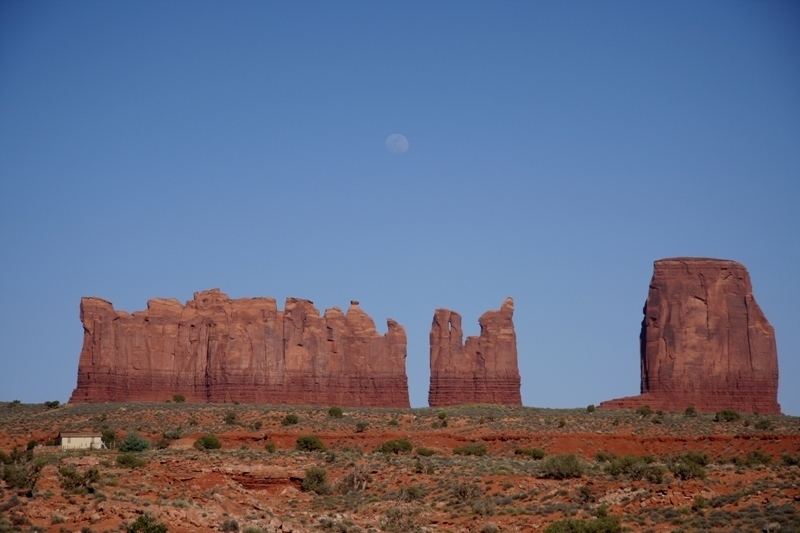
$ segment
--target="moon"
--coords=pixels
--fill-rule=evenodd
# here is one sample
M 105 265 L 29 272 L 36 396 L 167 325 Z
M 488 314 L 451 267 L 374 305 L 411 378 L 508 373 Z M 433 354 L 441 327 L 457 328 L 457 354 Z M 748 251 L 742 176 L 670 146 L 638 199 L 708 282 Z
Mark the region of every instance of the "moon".
M 385 142 L 387 150 L 392 153 L 397 154 L 403 154 L 408 151 L 409 147 L 409 143 L 407 139 L 404 135 L 397 133 L 391 135 L 387 138 Z

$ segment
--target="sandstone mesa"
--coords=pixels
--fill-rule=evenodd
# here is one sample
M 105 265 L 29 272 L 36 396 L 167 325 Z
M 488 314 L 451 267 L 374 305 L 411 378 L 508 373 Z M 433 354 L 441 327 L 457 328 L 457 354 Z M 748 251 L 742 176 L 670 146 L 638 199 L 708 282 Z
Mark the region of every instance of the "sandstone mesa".
M 743 265 L 729 260 L 694 258 L 673 258 L 656 261 L 645 307 L 640 338 L 641 376 L 641 395 L 603 402 L 599 407 L 633 409 L 647 404 L 653 409 L 676 411 L 692 406 L 701 411 L 716 411 L 725 409 L 766 414 L 780 414 L 780 407 L 777 401 L 778 373 L 777 352 L 774 331 L 754 299 L 749 273 Z
M 453 311 L 441 308 L 435 311 L 430 334 L 430 366 L 431 370 L 429 396 L 429 405 L 433 407 L 475 403 L 521 405 L 520 378 L 518 368 L 516 338 L 513 321 L 514 301 L 507 297 L 499 310 L 486 311 L 479 319 L 481 330 L 480 337 L 470 336 L 462 343 L 461 315 Z
M 189 402 L 238 402 L 275 404 L 410 407 L 405 367 L 407 334 L 401 325 L 389 318 L 386 335 L 377 334 L 374 323 L 354 300 L 346 313 L 335 307 L 321 315 L 310 300 L 287 298 L 284 311 L 279 311 L 273 298 L 245 298 L 233 300 L 217 289 L 194 293 L 194 299 L 182 305 L 175 299 L 150 299 L 146 311 L 130 313 L 115 310 L 110 302 L 97 298 L 82 298 L 81 319 L 84 329 L 84 340 L 79 362 L 78 383 L 69 402 L 165 401 L 180 393 Z

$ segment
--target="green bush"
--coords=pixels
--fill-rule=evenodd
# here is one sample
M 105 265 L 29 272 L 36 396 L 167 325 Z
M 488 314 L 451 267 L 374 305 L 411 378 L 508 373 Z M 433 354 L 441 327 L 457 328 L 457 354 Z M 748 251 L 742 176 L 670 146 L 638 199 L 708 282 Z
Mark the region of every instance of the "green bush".
M 700 465 L 705 467 L 711 463 L 709 456 L 704 452 L 693 450 L 691 450 L 686 452 L 675 457 L 675 459 L 688 461 L 693 462 Z
M 43 404 L 49 409 L 53 409 L 57 408 L 60 404 L 60 402 L 58 401 L 47 401 Z
M 108 428 L 103 428 L 101 432 L 101 439 L 103 443 L 108 448 L 112 448 L 116 440 L 116 435 L 114 431 Z
M 684 413 L 685 417 L 690 418 L 698 417 L 697 416 L 697 412 L 695 407 L 694 406 L 690 406 L 685 409 Z
M 481 497 L 483 494 L 483 489 L 478 485 L 474 483 L 469 483 L 457 482 L 452 485 L 451 495 L 457 502 L 466 502 Z
M 715 422 L 731 422 L 740 420 L 741 416 L 738 412 L 732 409 L 724 409 L 716 413 L 714 419 Z
M 623 531 L 620 518 L 616 516 L 606 516 L 594 519 L 582 520 L 573 519 L 569 518 L 552 523 L 545 529 L 545 533 L 618 533 Z
M 369 422 L 359 421 L 356 425 L 356 432 L 358 433 L 364 433 L 369 426 Z
M 227 519 L 222 523 L 220 527 L 221 531 L 230 533 L 239 531 L 239 525 L 237 521 L 232 519 Z
M 34 460 L 31 452 L 18 451 L 15 446 L 10 455 L 6 455 L 2 458 L 4 463 L 0 469 L 0 479 L 3 479 L 10 488 L 19 490 L 30 496 L 31 496 L 40 477 L 45 462 L 40 459 Z
M 786 466 L 800 466 L 800 456 L 795 454 L 783 454 L 781 460 L 782 464 Z
M 417 447 L 417 454 L 424 457 L 428 457 L 436 454 L 435 450 L 424 447 Z
M 605 472 L 610 475 L 616 477 L 624 477 L 628 479 L 635 480 L 645 479 L 654 483 L 662 483 L 665 472 L 663 467 L 651 464 L 654 458 L 647 456 L 642 457 L 631 455 L 627 455 L 612 458 L 605 466 Z
M 294 425 L 298 424 L 299 420 L 299 418 L 296 414 L 290 413 L 292 414 L 287 414 L 284 418 L 281 423 L 284 426 Z
M 177 428 L 166 431 L 162 434 L 162 438 L 169 440 L 179 440 L 182 436 L 182 429 L 179 425 Z
M 139 516 L 128 528 L 128 533 L 168 533 L 168 527 L 164 524 L 157 521 L 157 519 L 148 514 L 144 514 Z
M 275 452 L 277 448 L 275 443 L 271 441 L 267 441 L 264 446 L 265 450 L 269 453 L 273 453 Z
M 344 415 L 342 409 L 339 407 L 333 406 L 335 407 L 331 407 L 328 411 L 328 416 L 332 418 L 343 418 Z
M 541 460 L 546 456 L 546 452 L 544 450 L 537 448 L 516 448 L 514 454 L 525 456 L 535 460 Z
M 383 443 L 376 449 L 376 452 L 388 454 L 390 453 L 395 454 L 401 454 L 410 453 L 413 448 L 412 444 L 408 440 L 402 439 L 398 439 L 394 440 L 390 440 Z
M 320 437 L 315 435 L 306 435 L 298 438 L 296 442 L 296 449 L 300 451 L 325 451 L 326 447 Z
M 589 404 L 586 409 L 587 412 L 589 413 L 593 413 L 596 409 L 595 405 L 591 404 Z
M 394 427 L 399 426 L 399 422 L 395 417 L 388 422 L 388 425 Z
M 226 411 L 224 419 L 225 424 L 229 425 L 233 425 L 236 424 L 236 420 L 237 416 L 235 410 L 231 409 L 230 409 Z
M 483 456 L 487 455 L 487 446 L 483 443 L 469 443 L 459 447 L 457 447 L 452 451 L 456 455 L 479 456 Z
M 221 441 L 213 434 L 208 434 L 198 438 L 193 445 L 195 449 L 202 451 L 213 449 L 220 449 L 222 445 Z
M 584 467 L 582 463 L 578 457 L 572 454 L 561 454 L 549 456 L 541 462 L 540 471 L 541 477 L 556 479 L 561 480 L 571 478 L 578 478 L 583 475 Z
M 688 458 L 680 456 L 669 462 L 669 468 L 670 470 L 676 478 L 684 480 L 693 479 L 703 479 L 707 476 L 703 465 L 697 463 Z
M 140 468 L 145 466 L 146 462 L 135 455 L 131 453 L 124 453 L 117 456 L 116 463 L 119 467 L 131 469 L 136 468 Z
M 132 432 L 127 434 L 120 444 L 119 449 L 124 452 L 139 452 L 147 450 L 151 447 L 151 442 L 147 439 L 141 436 L 136 432 Z
M 653 412 L 650 407 L 649 405 L 643 405 L 636 410 L 636 413 L 643 417 L 647 417 L 651 415 Z
M 180 394 L 177 394 L 173 396 L 173 401 L 177 403 L 183 403 L 185 402 L 185 398 L 184 396 Z
M 314 492 L 318 494 L 326 494 L 330 492 L 330 488 L 327 481 L 327 473 L 324 469 L 317 467 L 313 467 L 306 470 L 306 476 L 302 482 L 301 487 L 304 492 Z
M 93 484 L 99 480 L 99 472 L 97 468 L 93 467 L 87 470 L 85 474 L 81 475 L 73 466 L 63 466 L 59 468 L 59 474 L 61 478 L 61 487 L 68 492 L 75 494 L 84 494 L 94 492 Z
M 754 427 L 759 430 L 768 430 L 772 428 L 772 421 L 766 418 L 762 418 L 758 420 L 757 421 Z

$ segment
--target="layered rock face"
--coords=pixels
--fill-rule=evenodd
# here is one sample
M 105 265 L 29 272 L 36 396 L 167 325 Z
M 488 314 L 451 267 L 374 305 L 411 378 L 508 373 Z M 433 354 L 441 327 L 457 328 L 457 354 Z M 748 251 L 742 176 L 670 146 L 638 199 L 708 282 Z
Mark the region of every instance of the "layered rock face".
M 749 274 L 742 264 L 726 260 L 691 258 L 675 258 L 656 261 L 644 312 L 641 335 L 641 395 L 603 402 L 599 407 L 614 408 L 635 408 L 647 404 L 653 409 L 676 411 L 692 406 L 701 411 L 716 411 L 729 408 L 744 412 L 781 413 L 777 400 L 778 368 L 774 331 L 753 297 Z
M 430 407 L 479 403 L 521 405 L 520 382 L 517 359 L 516 336 L 512 319 L 514 308 L 513 300 L 507 297 L 500 310 L 486 312 L 479 319 L 481 330 L 480 337 L 467 337 L 466 344 L 462 342 L 461 316 L 457 313 L 446 309 L 437 309 L 434 315 L 430 337 L 430 355 L 431 373 L 429 395 Z
M 217 289 L 198 293 L 184 306 L 174 299 L 151 299 L 146 311 L 131 314 L 115 310 L 110 302 L 97 298 L 82 298 L 81 317 L 85 332 L 78 373 L 78 384 L 69 402 L 164 401 L 179 393 L 191 402 L 234 402 L 307 405 L 410 407 L 405 369 L 406 337 L 404 327 L 389 319 L 386 335 L 377 334 L 374 323 L 354 300 L 346 313 L 334 307 L 321 316 L 310 300 L 288 298 L 282 313 L 273 298 L 231 299 Z

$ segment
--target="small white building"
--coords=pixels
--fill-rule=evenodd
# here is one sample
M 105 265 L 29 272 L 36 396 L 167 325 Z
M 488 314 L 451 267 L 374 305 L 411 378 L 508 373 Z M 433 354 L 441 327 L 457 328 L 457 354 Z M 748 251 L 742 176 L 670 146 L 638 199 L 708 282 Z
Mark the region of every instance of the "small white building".
M 62 451 L 72 450 L 97 449 L 107 448 L 102 441 L 102 434 L 91 432 L 60 432 L 55 440 L 55 444 L 61 447 Z

